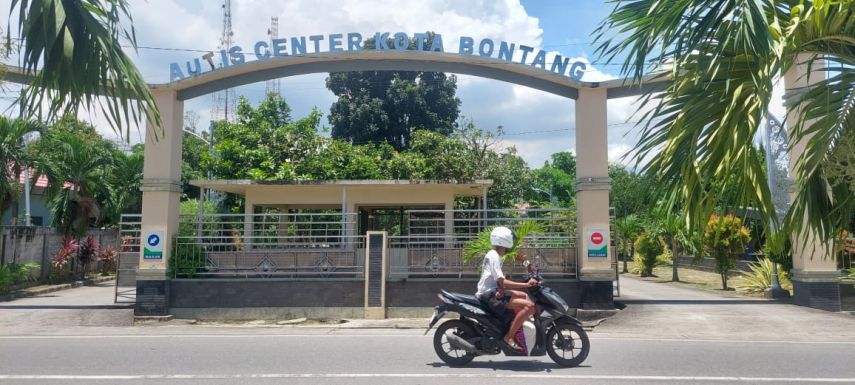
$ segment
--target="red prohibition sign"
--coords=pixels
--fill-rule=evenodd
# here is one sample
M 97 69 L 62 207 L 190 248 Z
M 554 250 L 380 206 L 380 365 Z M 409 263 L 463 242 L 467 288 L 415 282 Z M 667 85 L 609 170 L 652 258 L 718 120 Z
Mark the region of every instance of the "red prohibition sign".
M 603 242 L 603 235 L 599 232 L 594 232 L 591 236 L 591 241 L 595 244 L 599 244 Z

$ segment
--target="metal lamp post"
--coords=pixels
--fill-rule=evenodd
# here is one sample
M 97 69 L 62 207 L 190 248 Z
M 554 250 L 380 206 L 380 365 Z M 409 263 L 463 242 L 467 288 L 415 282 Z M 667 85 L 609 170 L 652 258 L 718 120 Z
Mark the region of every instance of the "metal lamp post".
M 767 148 L 766 158 L 767 170 L 767 181 L 773 200 L 776 195 L 777 190 L 775 162 L 773 158 L 771 140 L 771 122 L 780 127 L 782 127 L 780 122 L 771 114 L 767 114 L 767 123 L 765 129 L 765 140 Z M 764 296 L 768 298 L 785 298 L 789 297 L 789 292 L 781 287 L 778 276 L 778 266 L 777 262 L 773 261 L 773 270 L 770 288 L 764 291 Z M 771 221 L 770 226 L 773 231 L 777 231 L 777 221 Z M 777 216 L 777 209 L 774 214 Z M 768 258 L 771 256 L 765 256 Z

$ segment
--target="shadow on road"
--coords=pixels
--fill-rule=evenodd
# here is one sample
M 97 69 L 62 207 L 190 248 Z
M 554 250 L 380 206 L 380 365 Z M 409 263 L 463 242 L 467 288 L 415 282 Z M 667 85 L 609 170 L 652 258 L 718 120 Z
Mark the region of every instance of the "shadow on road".
M 544 372 L 549 373 L 557 369 L 561 370 L 566 369 L 573 369 L 563 367 L 551 362 L 545 362 L 533 360 L 527 361 L 516 360 L 504 361 L 473 361 L 462 368 L 472 368 L 491 369 L 495 371 L 501 370 L 504 371 L 527 372 Z M 425 365 L 436 368 L 445 367 L 451 367 L 443 362 L 433 362 Z M 590 367 L 586 365 L 580 365 L 579 368 Z

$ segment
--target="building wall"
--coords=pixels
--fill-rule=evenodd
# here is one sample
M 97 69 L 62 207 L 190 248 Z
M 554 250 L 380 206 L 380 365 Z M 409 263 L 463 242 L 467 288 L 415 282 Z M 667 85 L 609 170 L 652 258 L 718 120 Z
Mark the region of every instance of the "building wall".
M 52 218 L 50 210 L 48 209 L 47 200 L 44 195 L 35 193 L 31 195 L 31 218 L 41 217 L 43 223 L 39 224 L 35 221 L 33 221 L 33 225 L 49 226 Z M 3 213 L 0 224 L 5 225 L 11 225 L 13 214 L 16 208 L 12 207 Z M 16 202 L 18 216 L 23 217 L 25 210 L 25 201 L 23 197 Z M 19 225 L 23 225 L 25 223 L 16 223 Z

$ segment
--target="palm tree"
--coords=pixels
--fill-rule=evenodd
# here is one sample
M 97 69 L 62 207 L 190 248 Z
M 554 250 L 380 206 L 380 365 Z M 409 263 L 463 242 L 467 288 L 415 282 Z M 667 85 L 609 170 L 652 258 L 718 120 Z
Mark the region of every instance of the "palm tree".
M 128 135 L 132 123 L 138 123 L 147 118 L 159 124 L 160 117 L 152 95 L 144 79 L 123 49 L 121 41 L 126 40 L 134 50 L 137 46 L 130 10 L 126 0 L 11 0 L 10 16 L 17 12 L 18 30 L 22 45 L 22 66 L 25 73 L 33 78 L 31 82 L 23 87 L 20 101 L 25 112 L 49 120 L 69 113 L 73 115 L 80 106 L 89 109 L 98 106 L 117 133 Z M 132 24 L 129 30 L 121 25 L 123 19 Z
M 36 181 L 40 174 L 45 171 L 45 163 L 31 156 L 24 145 L 25 136 L 32 133 L 42 133 L 46 131 L 46 126 L 38 122 L 25 119 L 9 118 L 5 116 L 0 116 L 0 213 L 4 212 L 12 206 L 18 200 L 20 193 L 20 185 L 19 178 L 25 167 L 31 167 L 35 172 L 31 180 Z
M 809 228 L 827 241 L 848 224 L 850 214 L 855 207 L 855 184 L 847 183 L 855 174 L 852 167 L 839 167 L 855 143 L 855 20 L 851 1 L 771 1 L 725 0 L 714 2 L 698 0 L 621 0 L 595 33 L 600 44 L 597 52 L 609 62 L 620 60 L 623 73 L 639 84 L 655 76 L 657 70 L 672 79 L 663 92 L 648 91 L 641 98 L 648 108 L 643 115 L 640 141 L 635 150 L 636 159 L 652 159 L 643 169 L 660 177 L 660 185 L 668 194 L 668 207 L 685 207 L 684 216 L 689 228 L 700 234 L 719 199 L 726 191 L 736 191 L 742 207 L 757 207 L 767 222 L 777 221 L 770 191 L 765 182 L 761 154 L 752 142 L 771 103 L 774 82 L 796 65 L 808 64 L 811 72 L 821 68 L 822 74 L 813 75 L 809 86 L 786 95 L 793 131 L 789 145 L 804 141 L 806 147 L 798 156 L 794 202 L 783 221 L 789 234 L 798 234 Z
M 629 257 L 633 257 L 635 253 L 634 247 L 635 240 L 641 233 L 644 228 L 643 222 L 636 214 L 631 214 L 627 216 L 616 220 L 615 225 L 621 241 L 624 253 L 623 264 L 623 272 L 628 273 L 626 251 L 628 247 L 630 251 Z
M 670 212 L 661 210 L 654 210 L 654 214 L 652 219 L 655 228 L 654 232 L 657 236 L 661 236 L 670 249 L 672 256 L 672 281 L 676 282 L 679 281 L 678 266 L 678 257 L 681 249 L 693 251 L 696 250 L 697 237 L 693 237 L 686 225 L 682 215 L 676 215 Z
M 53 214 L 52 225 L 66 235 L 74 235 L 79 238 L 85 234 L 92 223 L 102 218 L 103 205 L 95 197 L 108 195 L 108 180 L 112 171 L 111 164 L 110 149 L 101 142 L 88 142 L 71 132 L 57 131 L 48 139 L 54 150 L 49 155 L 56 173 L 63 176 L 68 184 L 59 191 L 54 191 L 48 194 L 50 208 Z

